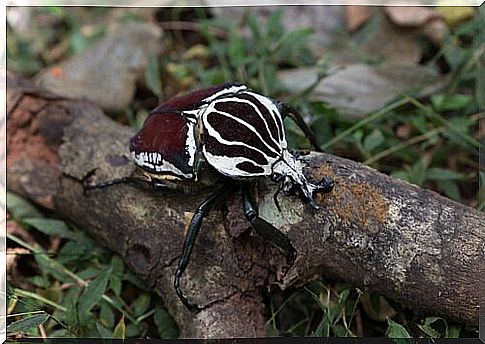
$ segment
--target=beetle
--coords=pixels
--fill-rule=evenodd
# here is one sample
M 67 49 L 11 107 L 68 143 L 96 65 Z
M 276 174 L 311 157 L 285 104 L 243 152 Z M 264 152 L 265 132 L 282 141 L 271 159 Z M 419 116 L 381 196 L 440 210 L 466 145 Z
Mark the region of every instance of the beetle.
M 279 192 L 289 195 L 296 193 L 313 208 L 318 209 L 313 197 L 315 193 L 332 191 L 334 184 L 333 180 L 327 176 L 317 183 L 307 180 L 303 172 L 304 167 L 297 154 L 292 153 L 288 147 L 283 122 L 285 117 L 290 117 L 299 125 L 314 146 L 318 148 L 314 136 L 298 113 L 285 104 L 253 91 L 242 83 L 227 83 L 191 92 L 169 100 L 156 107 L 145 120 L 141 129 L 130 139 L 129 148 L 134 163 L 152 185 L 162 187 L 185 180 L 198 181 L 201 162 L 205 163 L 223 178 L 223 186 L 212 194 L 197 207 L 187 231 L 181 255 L 174 276 L 174 287 L 178 296 L 185 306 L 193 311 L 202 309 L 187 299 L 180 287 L 180 280 L 189 263 L 192 250 L 203 220 L 215 206 L 229 194 L 239 188 L 241 191 L 245 216 L 259 235 L 276 245 L 284 254 L 291 258 L 294 252 L 289 238 L 269 223 L 258 216 L 258 210 L 250 191 L 249 184 L 254 178 L 267 177 L 278 184 L 278 189 L 274 196 L 276 206 L 281 211 L 277 198 Z M 119 183 L 133 181 L 138 178 L 127 177 L 96 185 L 92 187 L 106 187 Z

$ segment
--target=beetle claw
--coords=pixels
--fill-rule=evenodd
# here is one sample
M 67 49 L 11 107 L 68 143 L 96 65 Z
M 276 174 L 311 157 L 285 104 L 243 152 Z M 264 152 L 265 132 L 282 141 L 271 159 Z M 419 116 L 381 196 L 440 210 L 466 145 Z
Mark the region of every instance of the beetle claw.
M 335 184 L 334 180 L 330 177 L 326 176 L 324 176 L 317 185 L 315 192 L 319 192 L 328 193 L 332 191 L 335 185 Z
M 314 210 L 318 210 L 319 208 L 319 206 L 318 206 L 313 198 L 313 197 L 309 199 L 308 203 Z

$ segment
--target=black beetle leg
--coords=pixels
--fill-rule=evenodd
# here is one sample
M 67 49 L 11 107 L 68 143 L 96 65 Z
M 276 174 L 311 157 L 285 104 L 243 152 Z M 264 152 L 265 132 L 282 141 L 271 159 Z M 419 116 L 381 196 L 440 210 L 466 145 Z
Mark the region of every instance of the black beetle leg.
M 315 193 L 330 193 L 333 189 L 335 184 L 333 179 L 331 177 L 325 176 L 316 184 L 311 183 L 314 187 L 313 194 L 312 192 L 312 197 L 308 198 L 307 198 L 302 195 L 302 198 L 306 200 L 309 205 L 315 210 L 319 209 L 319 208 L 315 201 L 313 197 Z
M 244 214 L 256 232 L 264 239 L 276 246 L 288 258 L 289 262 L 294 260 L 295 252 L 290 240 L 287 236 L 265 220 L 259 217 L 257 205 L 256 206 L 251 194 L 248 183 L 243 183 L 241 188 L 243 201 Z
M 127 176 L 129 177 L 123 177 L 116 179 L 108 181 L 95 184 L 83 184 L 84 193 L 85 195 L 87 190 L 100 189 L 109 187 L 120 184 L 129 184 L 134 183 L 132 184 L 143 183 L 148 184 L 155 190 L 166 189 L 166 186 L 155 179 L 145 179 L 137 177 Z
M 144 180 L 139 178 L 133 177 L 122 177 L 120 178 L 96 184 L 84 184 L 83 182 L 83 192 L 85 196 L 86 192 L 87 191 L 95 189 L 100 189 L 109 187 L 120 184 L 144 182 Z
M 334 187 L 335 184 L 333 179 L 331 177 L 325 176 L 316 184 L 316 188 L 314 192 L 315 193 L 328 193 L 332 191 Z
M 273 198 L 275 205 L 277 208 L 280 213 L 281 211 L 281 209 L 280 204 L 278 199 L 278 195 L 279 195 L 283 188 L 282 180 L 283 181 L 285 177 L 286 176 L 279 174 L 274 174 L 272 177 L 272 181 L 276 183 L 278 183 L 278 188 L 276 192 L 274 193 Z
M 282 186 L 280 185 L 278 185 L 278 189 L 277 190 L 274 194 L 273 197 L 274 203 L 279 212 L 281 212 L 281 209 L 280 204 L 278 199 L 278 195 L 279 195 L 282 189 Z
M 298 126 L 303 132 L 308 139 L 315 150 L 319 152 L 323 152 L 319 145 L 317 140 L 313 132 L 306 123 L 303 119 L 301 115 L 293 108 L 282 102 L 279 102 L 278 105 L 283 118 L 288 117 L 292 119 Z
M 201 311 L 200 307 L 188 301 L 184 295 L 180 287 L 180 280 L 189 263 L 191 254 L 195 243 L 196 238 L 200 230 L 203 220 L 215 206 L 217 204 L 223 199 L 227 197 L 234 189 L 235 185 L 230 185 L 230 189 L 226 183 L 226 185 L 211 195 L 198 206 L 193 216 L 184 240 L 182 254 L 178 262 L 174 277 L 174 285 L 176 293 L 184 305 L 191 311 Z

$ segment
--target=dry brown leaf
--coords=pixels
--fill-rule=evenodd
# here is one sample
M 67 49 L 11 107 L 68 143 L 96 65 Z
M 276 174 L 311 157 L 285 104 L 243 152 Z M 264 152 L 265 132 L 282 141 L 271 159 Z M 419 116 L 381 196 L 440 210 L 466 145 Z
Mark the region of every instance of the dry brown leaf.
M 417 30 L 416 33 L 422 32 L 433 44 L 439 46 L 448 30 L 448 29 L 443 17 L 436 9 L 428 7 L 401 7 L 397 6 L 395 7 L 385 7 L 384 12 L 392 23 L 398 26 L 409 28 L 413 28 Z
M 441 19 L 440 14 L 433 9 L 428 7 L 400 6 L 393 6 L 389 7 L 385 7 L 384 12 L 394 24 L 401 26 L 410 27 L 415 27 L 422 26 L 434 19 Z
M 124 110 L 131 102 L 135 93 L 136 81 L 143 77 L 143 73 L 148 63 L 148 57 L 152 55 L 157 56 L 160 51 L 161 30 L 157 25 L 148 23 L 128 23 L 113 32 L 109 33 L 102 39 L 70 59 L 40 72 L 36 77 L 36 83 L 46 89 L 59 95 L 71 98 L 86 98 L 96 103 L 104 109 L 109 110 Z
M 421 30 L 421 31 L 431 42 L 437 46 L 440 46 L 445 36 L 448 31 L 448 28 L 446 24 L 443 20 L 432 20 L 432 21 L 425 25 Z
M 16 221 L 10 220 L 9 220 L 6 225 L 7 234 L 14 236 L 19 238 L 25 242 L 30 245 L 34 245 L 35 241 L 32 237 L 30 233 L 26 230 L 18 223 Z
M 431 68 L 419 65 L 382 64 L 375 66 L 360 63 L 348 65 L 339 69 L 334 73 L 320 81 L 309 96 L 311 100 L 324 100 L 334 107 L 344 116 L 350 118 L 361 118 L 381 108 L 394 99 L 405 94 L 411 94 L 417 97 L 429 95 L 441 89 L 446 83 L 448 79 Z M 279 77 L 287 89 L 291 89 L 295 93 L 305 90 L 317 81 L 318 70 L 314 68 L 301 68 L 297 69 L 279 72 Z
M 29 252 L 28 250 L 24 248 L 17 247 L 15 248 L 11 248 L 7 249 L 6 258 L 6 270 L 7 274 L 15 275 L 15 272 L 17 268 L 17 263 L 22 254 L 28 254 Z
M 363 43 L 361 48 L 363 52 L 374 60 L 381 62 L 401 64 L 416 64 L 421 60 L 422 54 L 422 49 L 416 37 L 416 34 L 405 29 L 399 27 L 391 23 L 387 18 L 383 18 L 378 29 Z
M 351 5 L 345 7 L 345 21 L 347 29 L 352 32 L 368 21 L 368 19 L 373 15 L 370 7 L 366 6 Z

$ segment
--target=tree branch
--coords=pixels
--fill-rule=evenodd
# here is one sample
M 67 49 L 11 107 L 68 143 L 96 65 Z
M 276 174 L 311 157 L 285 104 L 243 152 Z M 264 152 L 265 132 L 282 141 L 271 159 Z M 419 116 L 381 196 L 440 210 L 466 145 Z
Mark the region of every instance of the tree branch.
M 126 145 L 134 131 L 109 119 L 94 105 L 85 101 L 67 100 L 37 89 L 27 82 L 9 74 L 7 96 L 8 188 L 51 210 L 89 232 L 104 245 L 121 255 L 129 266 L 163 297 L 168 308 L 178 321 L 183 337 L 252 337 L 265 335 L 263 292 L 269 284 L 276 283 L 285 288 L 293 284 L 302 285 L 317 277 L 339 279 L 404 303 L 424 313 L 443 316 L 467 324 L 478 325 L 479 283 L 485 240 L 479 229 L 485 221 L 484 214 L 429 191 L 389 177 L 359 163 L 326 154 L 313 153 L 305 157 L 309 175 L 317 181 L 326 175 L 334 178 L 336 185 L 333 192 L 317 198 L 321 210 L 314 211 L 295 197 L 280 196 L 281 214 L 273 203 L 274 184 L 264 179 L 256 184 L 260 215 L 289 236 L 297 252 L 297 258 L 290 267 L 281 254 L 254 234 L 244 217 L 239 194 L 233 195 L 222 209 L 214 211 L 204 223 L 188 269 L 182 280 L 182 287 L 190 299 L 207 308 L 194 316 L 187 312 L 176 296 L 172 286 L 172 277 L 181 249 L 185 230 L 195 208 L 214 188 L 208 181 L 195 184 L 187 183 L 184 191 L 155 191 L 132 185 L 119 185 L 83 193 L 82 182 L 97 183 L 131 175 L 134 170 Z

